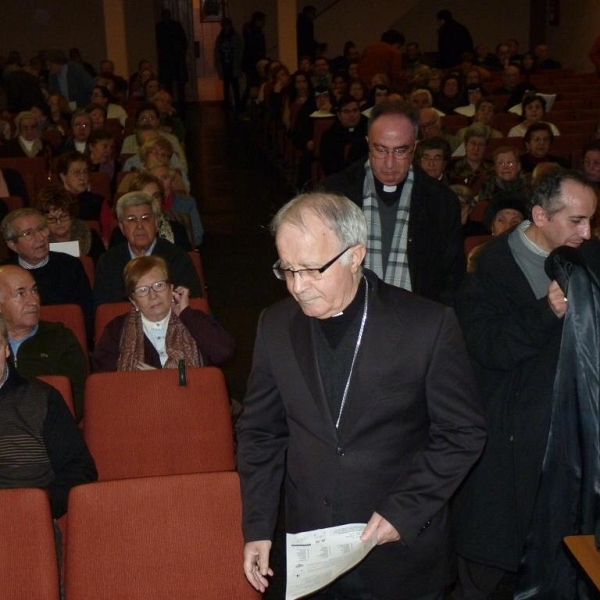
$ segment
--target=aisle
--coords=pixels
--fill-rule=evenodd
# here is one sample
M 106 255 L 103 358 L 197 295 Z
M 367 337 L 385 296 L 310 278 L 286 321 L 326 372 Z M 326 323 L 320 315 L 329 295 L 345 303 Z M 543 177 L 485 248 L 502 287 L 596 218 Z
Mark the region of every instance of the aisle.
M 202 253 L 209 290 L 208 294 L 212 310 L 220 321 L 236 339 L 237 349 L 235 360 L 224 369 L 232 397 L 242 400 L 251 363 L 251 357 L 257 320 L 261 310 L 285 295 L 285 287 L 272 275 L 271 266 L 276 259 L 275 248 L 267 227 L 272 214 L 293 195 L 281 178 L 269 168 L 261 152 L 251 122 L 228 120 L 219 105 L 189 104 L 186 116 L 187 129 L 186 150 L 189 160 L 192 192 L 199 202 L 200 212 L 205 231 Z

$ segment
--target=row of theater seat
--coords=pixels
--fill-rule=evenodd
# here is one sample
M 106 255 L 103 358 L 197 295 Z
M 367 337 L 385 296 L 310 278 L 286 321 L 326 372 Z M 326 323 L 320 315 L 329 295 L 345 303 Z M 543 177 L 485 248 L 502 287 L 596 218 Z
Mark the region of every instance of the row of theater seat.
M 58 521 L 65 540 L 64 577 L 67 599 L 131 599 L 168 598 L 259 598 L 245 580 L 241 568 L 242 549 L 240 488 L 235 468 L 233 430 L 226 385 L 222 372 L 215 367 L 187 368 L 184 375 L 175 370 L 94 374 L 87 379 L 83 431 L 84 438 L 97 463 L 99 482 L 74 488 L 70 493 L 68 514 Z M 0 578 L 3 598 L 58 599 L 58 574 L 52 523 L 47 496 L 40 490 L 1 490 L 0 495 Z
M 65 539 L 64 566 L 64 589 L 67 600 L 162 600 L 166 598 L 216 600 L 258 600 L 261 596 L 246 582 L 242 569 L 241 501 L 238 475 L 233 472 L 211 473 L 153 477 L 90 484 L 74 488 L 70 495 L 69 521 Z M 55 548 L 54 532 L 48 499 L 44 491 L 33 489 L 0 490 L 0 566 L 1 596 L 6 599 L 59 600 L 60 578 Z

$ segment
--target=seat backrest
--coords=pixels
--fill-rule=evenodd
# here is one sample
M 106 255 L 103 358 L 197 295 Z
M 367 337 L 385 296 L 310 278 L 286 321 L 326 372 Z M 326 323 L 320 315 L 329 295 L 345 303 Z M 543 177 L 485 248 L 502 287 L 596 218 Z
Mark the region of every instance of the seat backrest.
M 100 338 L 107 324 L 116 317 L 125 314 L 132 310 L 132 305 L 129 301 L 121 302 L 100 304 L 96 309 L 94 339 L 97 342 Z M 210 309 L 206 296 L 199 298 L 190 298 L 189 301 L 191 308 L 210 314 Z
M 7 204 L 9 211 L 20 209 L 24 207 L 24 202 L 22 196 L 10 196 L 1 199 Z
M 107 324 L 115 318 L 132 310 L 132 304 L 129 302 L 117 302 L 115 303 L 107 303 L 98 305 L 95 316 L 95 325 L 94 338 L 95 342 L 98 342 Z
M 199 472 L 232 470 L 235 466 L 234 457 L 233 431 L 228 394 L 222 372 L 214 367 L 186 368 L 186 386 L 180 386 L 178 369 L 163 369 L 148 371 L 134 371 L 92 374 L 86 381 L 84 416 L 84 437 L 95 460 L 101 480 Z
M 42 321 L 61 322 L 73 332 L 80 344 L 85 355 L 88 356 L 87 337 L 85 327 L 85 322 L 82 309 L 79 305 L 73 304 L 60 304 L 56 305 L 41 305 L 40 317 Z
M 6 157 L 0 158 L 0 168 L 10 168 L 18 170 L 23 177 L 29 196 L 29 201 L 30 205 L 34 205 L 37 194 L 48 182 L 48 172 L 49 168 L 44 157 L 36 156 L 38 157 Z
M 112 195 L 110 178 L 108 174 L 104 172 L 91 172 L 89 175 L 90 191 L 97 194 L 101 195 L 110 206 L 112 199 Z
M 93 259 L 90 256 L 84 255 L 78 257 L 82 264 L 82 265 L 90 283 L 90 286 L 93 290 L 95 278 L 95 267 Z M 91 223 L 96 223 L 95 221 Z
M 52 386 L 60 393 L 72 414 L 75 418 L 75 411 L 74 407 L 72 385 L 70 379 L 63 375 L 38 375 L 36 378 Z
M 59 600 L 60 593 L 58 565 L 52 517 L 48 498 L 45 490 L 30 488 L 0 490 L 0 585 L 2 598 L 36 600 Z
M 140 600 L 169 598 L 215 600 L 260 600 L 261 596 L 246 581 L 240 564 L 244 545 L 241 531 L 241 504 L 239 478 L 235 472 L 157 477 L 97 483 L 75 487 L 70 493 L 65 578 L 66 597 L 70 600 L 113 600 L 117 598 Z
M 191 251 L 187 253 L 191 260 L 198 275 L 201 286 L 202 292 L 208 303 L 208 287 L 203 266 L 201 255 L 199 251 Z

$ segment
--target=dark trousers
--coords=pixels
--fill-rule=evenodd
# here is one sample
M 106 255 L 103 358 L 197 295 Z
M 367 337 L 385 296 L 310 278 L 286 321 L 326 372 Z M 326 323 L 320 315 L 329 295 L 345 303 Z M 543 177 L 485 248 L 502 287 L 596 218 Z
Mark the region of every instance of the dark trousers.
M 229 107 L 230 99 L 230 87 L 233 91 L 233 93 L 236 110 L 240 110 L 240 90 L 239 79 L 233 76 L 233 70 L 231 66 L 225 65 L 223 67 L 223 77 L 224 99 L 224 104 Z
M 492 593 L 497 590 L 502 580 L 510 573 L 502 569 L 473 562 L 458 555 L 457 559 L 458 577 L 456 586 L 451 595 L 451 600 L 487 600 Z

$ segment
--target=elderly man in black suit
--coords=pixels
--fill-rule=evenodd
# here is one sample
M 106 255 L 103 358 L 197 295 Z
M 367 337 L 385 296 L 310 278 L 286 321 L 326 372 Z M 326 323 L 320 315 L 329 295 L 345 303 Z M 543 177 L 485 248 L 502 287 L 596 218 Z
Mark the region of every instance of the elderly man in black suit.
M 256 590 L 264 591 L 273 575 L 269 559 L 283 481 L 285 488 L 286 531 L 297 532 L 349 523 L 367 523 L 362 540 L 376 536 L 377 546 L 358 567 L 322 592 L 319 598 L 396 600 L 400 598 L 438 598 L 450 579 L 447 510 L 448 501 L 481 452 L 485 437 L 484 422 L 461 333 L 452 310 L 385 283 L 362 266 L 367 235 L 365 218 L 359 208 L 346 198 L 330 194 L 310 194 L 295 198 L 278 212 L 272 224 L 279 257 L 273 268 L 276 277 L 285 281 L 291 296 L 263 312 L 259 323 L 252 370 L 242 416 L 238 422 L 238 468 L 242 483 L 245 575 Z
M 359 160 L 342 171 L 327 178 L 321 184 L 322 189 L 344 195 L 361 207 L 367 219 L 368 233 L 365 265 L 385 281 L 431 299 L 451 303 L 465 271 L 459 200 L 448 187 L 429 177 L 424 171 L 411 167 L 419 124 L 419 117 L 413 108 L 398 102 L 390 101 L 374 106 L 369 122 L 367 140 L 369 152 L 367 160 Z
M 96 304 L 127 301 L 127 297 L 123 276 L 123 271 L 127 263 L 136 256 L 153 255 L 161 256 L 166 262 L 173 280 L 171 283 L 189 288 L 191 297 L 202 296 L 201 283 L 190 258 L 186 252 L 174 244 L 158 235 L 161 216 L 161 208 L 149 193 L 141 191 L 134 191 L 126 194 L 117 201 L 116 212 L 120 229 L 127 240 L 112 247 L 100 257 L 97 267 L 94 288 L 94 299 Z

